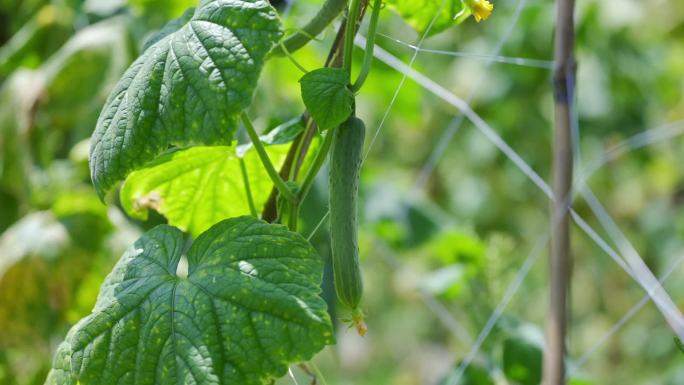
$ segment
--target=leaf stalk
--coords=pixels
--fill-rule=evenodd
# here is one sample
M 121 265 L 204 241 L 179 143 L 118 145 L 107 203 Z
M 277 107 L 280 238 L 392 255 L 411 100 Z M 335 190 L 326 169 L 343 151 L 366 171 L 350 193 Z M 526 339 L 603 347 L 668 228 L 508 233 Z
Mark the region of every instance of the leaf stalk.
M 316 176 L 325 162 L 330 149 L 336 128 L 330 128 L 327 132 L 322 144 L 319 149 L 309 169 L 308 169 L 299 191 L 298 200 L 300 202 L 304 200 L 314 182 Z
M 372 7 L 372 12 L 366 39 L 366 44 L 363 62 L 362 66 L 357 78 L 352 87 L 352 91 L 356 93 L 361 89 L 370 71 L 373 60 L 373 52 L 375 44 L 375 40 L 377 33 L 377 26 L 379 18 L 380 9 L 382 8 L 382 0 L 374 0 Z
M 243 124 L 262 163 L 273 183 L 280 193 L 290 202 L 296 202 L 298 197 L 292 192 L 273 165 L 255 129 L 245 111 L 243 111 L 240 116 Z
M 348 12 L 346 24 L 343 57 L 343 68 L 351 74 L 353 53 L 354 39 L 356 32 L 356 28 L 358 24 L 358 19 L 360 8 L 360 0 L 351 0 L 350 6 Z
M 258 214 L 255 206 L 252 194 L 247 170 L 246 169 L 245 163 L 243 158 L 239 158 L 239 162 L 242 176 L 243 178 L 243 182 L 248 203 L 251 215 L 258 218 Z
M 284 56 L 297 50 L 303 47 L 324 30 L 340 14 L 347 4 L 347 0 L 327 0 L 316 15 L 299 31 L 285 38 L 281 44 L 274 48 L 271 55 L 280 56 Z

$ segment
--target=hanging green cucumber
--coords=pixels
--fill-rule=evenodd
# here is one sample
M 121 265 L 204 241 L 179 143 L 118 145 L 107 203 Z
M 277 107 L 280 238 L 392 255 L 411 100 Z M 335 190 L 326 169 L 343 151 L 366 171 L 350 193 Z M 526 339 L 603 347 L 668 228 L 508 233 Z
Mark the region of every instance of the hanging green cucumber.
M 363 290 L 363 285 L 359 259 L 359 254 L 357 234 L 357 201 L 360 169 L 362 161 L 363 144 L 365 135 L 365 126 L 362 120 L 352 116 L 335 130 L 332 145 L 330 173 L 330 204 L 331 238 L 333 260 L 334 280 L 337 295 L 340 302 L 352 310 L 351 320 L 361 336 L 366 333 L 366 326 L 363 320 L 363 314 L 359 306 Z

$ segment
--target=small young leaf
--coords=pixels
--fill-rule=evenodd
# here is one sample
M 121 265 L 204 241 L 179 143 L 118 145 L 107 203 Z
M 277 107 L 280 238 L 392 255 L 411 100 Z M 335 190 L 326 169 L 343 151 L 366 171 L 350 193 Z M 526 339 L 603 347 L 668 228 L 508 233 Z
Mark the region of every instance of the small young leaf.
M 304 130 L 301 117 L 296 117 L 285 122 L 275 127 L 265 135 L 260 135 L 259 137 L 262 144 L 266 146 L 273 145 L 278 145 L 290 143 Z M 237 147 L 237 151 L 238 157 L 244 157 L 244 154 L 248 152 L 254 145 L 250 142 L 248 143 L 242 144 Z
M 387 3 L 391 9 L 395 11 L 412 27 L 419 33 L 423 34 L 431 23 L 434 17 L 443 5 L 443 8 L 429 30 L 429 37 L 443 31 L 454 25 L 458 24 L 461 20 L 454 19 L 463 9 L 463 5 L 462 0 L 388 0 Z
M 93 313 L 76 324 L 59 347 L 46 385 L 162 384 L 233 385 L 260 385 L 287 372 L 288 363 L 308 360 L 326 345 L 334 342 L 331 323 L 325 303 L 319 296 L 322 276 L 322 259 L 304 238 L 280 225 L 272 225 L 250 217 L 239 217 L 220 222 L 199 237 L 183 257 L 184 241 L 181 231 L 164 224 L 156 227 L 141 237 L 123 256 L 103 284 Z M 187 271 L 179 272 L 180 259 L 187 263 Z
M 286 144 L 292 142 L 304 129 L 301 117 L 296 117 L 285 122 L 279 125 L 264 135 L 260 136 L 262 142 L 268 145 Z
M 354 96 L 351 90 L 348 86 L 350 81 L 349 75 L 345 70 L 338 68 L 320 68 L 304 75 L 300 80 L 302 98 L 307 109 L 318 126 L 321 131 L 323 131 L 337 126 L 343 122 L 351 115 Z
M 122 207 L 131 216 L 140 219 L 146 219 L 148 210 L 153 209 L 165 216 L 170 224 L 197 236 L 216 223 L 230 217 L 249 214 L 250 210 L 245 190 L 238 157 L 234 147 L 222 146 L 213 147 L 196 147 L 167 154 L 160 157 L 147 167 L 131 173 L 121 189 L 120 196 Z M 248 175 L 255 206 L 260 211 L 267 200 L 273 185 L 256 152 L 248 151 L 243 158 Z M 273 145 L 266 148 L 270 158 L 277 168 L 284 162 L 289 145 Z
M 100 197 L 132 171 L 152 160 L 171 145 L 180 146 L 199 144 L 230 145 L 239 122 L 236 116 L 251 103 L 252 95 L 266 55 L 282 35 L 281 26 L 275 11 L 266 0 L 202 0 L 190 20 L 184 26 L 153 44 L 129 68 L 111 94 L 100 115 L 91 143 L 90 165 L 93 182 Z

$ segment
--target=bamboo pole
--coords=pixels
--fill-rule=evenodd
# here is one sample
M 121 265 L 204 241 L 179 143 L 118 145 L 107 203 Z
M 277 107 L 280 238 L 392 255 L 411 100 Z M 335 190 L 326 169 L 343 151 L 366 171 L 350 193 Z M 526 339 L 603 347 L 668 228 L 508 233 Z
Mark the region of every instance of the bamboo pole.
M 555 111 L 553 177 L 553 185 L 554 199 L 551 210 L 552 234 L 550 256 L 550 284 L 549 311 L 546 328 L 546 344 L 544 358 L 543 385 L 561 385 L 566 383 L 564 359 L 566 350 L 566 338 L 569 309 L 569 294 L 571 269 L 569 209 L 572 180 L 573 153 L 571 126 L 571 105 L 573 101 L 575 65 L 573 52 L 575 40 L 574 21 L 574 0 L 557 0 L 557 14 L 554 57 L 555 66 L 553 77 Z

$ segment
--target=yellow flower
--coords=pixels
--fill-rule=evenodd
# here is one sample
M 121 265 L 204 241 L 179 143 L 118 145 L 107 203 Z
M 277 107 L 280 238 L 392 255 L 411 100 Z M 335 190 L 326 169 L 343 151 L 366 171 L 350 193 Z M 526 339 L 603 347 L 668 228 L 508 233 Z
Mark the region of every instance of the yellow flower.
M 492 12 L 494 7 L 492 3 L 487 0 L 473 0 L 471 3 L 471 11 L 475 19 L 478 23 L 482 20 L 486 20 L 490 16 Z

